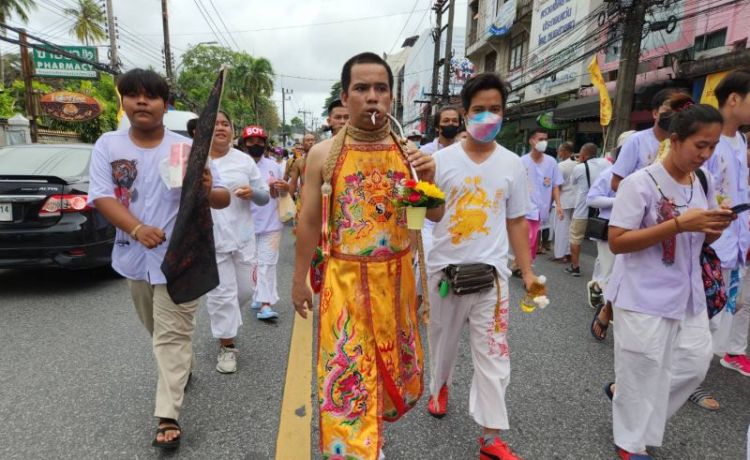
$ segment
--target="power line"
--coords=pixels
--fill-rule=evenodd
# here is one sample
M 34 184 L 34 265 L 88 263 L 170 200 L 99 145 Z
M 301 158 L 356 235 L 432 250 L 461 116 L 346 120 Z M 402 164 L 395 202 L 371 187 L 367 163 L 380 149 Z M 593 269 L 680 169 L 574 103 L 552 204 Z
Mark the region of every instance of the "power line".
M 242 34 L 256 32 L 282 30 L 291 29 L 312 27 L 332 25 L 345 23 L 358 22 L 376 19 L 379 19 L 410 14 L 410 12 L 399 12 L 401 13 L 396 13 L 374 16 L 354 18 L 316 23 L 269 27 L 253 29 L 239 30 L 233 30 L 228 32 Z M 210 35 L 212 32 L 196 32 L 194 33 L 190 33 L 172 34 L 176 36 L 185 36 Z M 156 35 L 158 34 L 141 34 L 145 36 Z M 414 11 L 425 11 L 424 9 L 418 9 Z
M 204 20 L 211 30 L 214 36 L 217 40 L 222 46 L 226 46 L 225 42 L 220 35 L 215 29 L 213 24 L 202 8 L 202 4 L 197 0 L 193 0 L 194 4 L 195 4 Z M 226 47 L 231 48 L 231 45 Z
M 399 33 L 397 35 L 395 40 L 393 44 L 389 49 L 389 50 L 393 50 L 397 44 L 401 36 L 405 30 L 417 6 L 419 2 L 419 0 L 415 0 L 412 9 L 403 26 Z
M 209 2 L 216 14 L 219 19 L 219 20 L 224 27 L 224 30 L 230 38 L 234 44 L 237 50 L 240 50 L 241 48 L 229 30 L 229 29 L 223 19 L 221 14 L 220 14 L 213 1 L 214 0 L 209 0 Z

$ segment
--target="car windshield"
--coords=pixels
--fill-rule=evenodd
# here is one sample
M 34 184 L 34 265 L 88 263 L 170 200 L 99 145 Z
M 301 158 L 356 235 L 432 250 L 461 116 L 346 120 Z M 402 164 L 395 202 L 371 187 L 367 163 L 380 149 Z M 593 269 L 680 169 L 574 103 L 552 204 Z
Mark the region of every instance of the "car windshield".
M 0 175 L 36 175 L 66 177 L 86 176 L 93 147 L 85 148 L 78 146 L 52 145 L 38 145 L 19 146 L 0 148 Z

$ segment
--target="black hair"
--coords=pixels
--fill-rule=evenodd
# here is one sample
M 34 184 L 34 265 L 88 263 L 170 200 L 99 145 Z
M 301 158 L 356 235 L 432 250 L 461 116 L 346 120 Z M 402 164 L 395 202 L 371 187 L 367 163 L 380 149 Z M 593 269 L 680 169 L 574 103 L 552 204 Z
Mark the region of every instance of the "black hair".
M 739 95 L 744 99 L 750 91 L 750 71 L 744 70 L 735 70 L 726 75 L 716 87 L 714 92 L 719 104 L 719 107 L 723 107 L 729 97 L 733 92 Z
M 545 129 L 539 128 L 537 128 L 535 129 L 529 133 L 527 141 L 528 140 L 529 140 L 537 134 L 548 134 L 548 133 Z
M 365 52 L 356 55 L 346 61 L 342 69 L 341 78 L 342 88 L 342 92 L 348 93 L 349 87 L 351 83 L 351 71 L 353 66 L 357 64 L 375 64 L 382 65 L 387 70 L 389 87 L 391 94 L 393 90 L 394 79 L 392 71 L 387 62 L 378 55 L 371 52 Z
M 188 134 L 190 138 L 193 138 L 197 125 L 198 120 L 199 119 L 196 118 L 188 120 L 186 128 Z
M 706 104 L 696 104 L 675 113 L 670 124 L 670 133 L 676 134 L 678 139 L 683 141 L 697 132 L 704 125 L 717 123 L 723 125 L 723 119 L 721 114 L 718 110 L 711 106 Z
M 676 88 L 664 88 L 655 93 L 651 99 L 650 110 L 657 110 L 675 93 L 681 91 Z
M 434 128 L 437 129 L 439 128 L 440 120 L 444 112 L 449 111 L 455 111 L 458 115 L 459 122 L 459 126 L 463 124 L 462 119 L 461 113 L 458 107 L 450 105 L 448 106 L 444 106 L 440 108 L 438 112 L 434 115 L 433 124 Z
M 328 106 L 327 108 L 327 112 L 329 117 L 335 108 L 343 107 L 343 104 L 340 99 L 334 99 Z
M 140 94 L 142 92 L 151 98 L 160 97 L 166 104 L 169 100 L 170 96 L 169 86 L 165 78 L 154 71 L 136 68 L 128 71 L 120 76 L 117 81 L 117 88 L 119 93 L 123 96 L 128 96 Z
M 471 100 L 478 91 L 495 89 L 501 92 L 503 112 L 504 114 L 508 96 L 510 92 L 510 85 L 497 74 L 490 72 L 485 72 L 474 76 L 467 80 L 462 89 L 461 94 L 462 103 L 464 110 L 468 111 L 471 105 Z
M 567 141 L 560 144 L 559 149 L 561 149 L 567 152 L 574 153 L 574 151 L 575 147 L 573 143 L 569 141 Z

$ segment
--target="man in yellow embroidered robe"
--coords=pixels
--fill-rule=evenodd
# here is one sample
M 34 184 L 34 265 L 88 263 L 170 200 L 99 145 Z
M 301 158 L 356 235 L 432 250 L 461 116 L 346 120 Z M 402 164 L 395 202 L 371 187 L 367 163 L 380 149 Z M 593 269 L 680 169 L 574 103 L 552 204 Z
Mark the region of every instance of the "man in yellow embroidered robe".
M 325 247 L 330 248 L 321 294 L 317 375 L 321 447 L 324 460 L 376 460 L 382 445 L 382 420 L 395 421 L 415 405 L 423 390 L 424 359 L 416 312 L 416 299 L 410 240 L 403 213 L 392 204 L 400 181 L 411 176 L 412 166 L 421 180 L 433 181 L 435 169 L 433 160 L 414 149 L 405 157 L 386 117 L 391 105 L 393 77 L 389 66 L 375 53 L 363 53 L 348 60 L 342 71 L 342 101 L 349 111 L 350 121 L 334 138 L 314 146 L 308 155 L 302 212 L 297 230 L 297 246 L 292 298 L 297 312 L 305 318 L 312 305 L 312 293 L 304 280 L 321 233 L 321 224 L 331 231 L 323 234 Z M 442 208 L 428 211 L 428 218 L 438 220 L 443 216 Z M 320 187 L 325 183 L 329 190 L 324 200 Z

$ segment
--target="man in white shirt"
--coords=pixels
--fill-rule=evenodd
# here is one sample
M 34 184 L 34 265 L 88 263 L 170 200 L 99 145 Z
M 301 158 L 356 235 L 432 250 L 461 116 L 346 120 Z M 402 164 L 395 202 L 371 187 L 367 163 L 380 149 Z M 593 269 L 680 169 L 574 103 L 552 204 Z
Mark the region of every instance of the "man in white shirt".
M 464 86 L 461 97 L 467 116 L 468 139 L 433 154 L 437 165 L 435 183 L 448 196 L 444 216 L 434 228 L 434 245 L 428 259 L 429 287 L 431 306 L 429 333 L 431 368 L 431 397 L 427 408 L 431 415 L 439 418 L 446 415 L 449 389 L 463 324 L 469 324 L 474 371 L 470 397 L 470 413 L 483 430 L 480 446 L 480 458 L 517 459 L 515 455 L 500 437 L 500 430 L 509 428 L 505 397 L 510 372 L 509 353 L 507 340 L 509 295 L 507 281 L 510 271 L 507 266 L 509 243 L 513 248 L 527 288 L 536 280 L 531 268 L 526 217 L 528 202 L 528 191 L 525 167 L 517 156 L 494 141 L 501 128 L 508 87 L 495 73 L 484 73 L 471 78 Z M 460 287 L 454 284 L 443 298 L 440 288 L 453 267 L 467 268 L 467 264 L 481 271 L 486 281 L 478 291 L 464 295 L 455 294 Z
M 562 219 L 553 219 L 554 247 L 554 256 L 553 260 L 559 262 L 568 262 L 570 254 L 569 232 L 575 203 L 575 191 L 572 182 L 572 174 L 577 162 L 572 157 L 574 147 L 572 142 L 565 142 L 558 147 L 558 168 L 563 179 L 563 183 L 560 187 L 560 203 L 563 215 Z
M 586 197 L 591 186 L 603 171 L 611 165 L 606 159 L 597 157 L 598 147 L 592 143 L 587 143 L 582 146 L 578 159 L 579 164 L 575 166 L 572 176 L 572 183 L 576 194 L 574 211 L 570 229 L 570 241 L 571 265 L 564 270 L 575 277 L 580 277 L 580 257 L 581 247 L 585 234 L 589 213 Z
M 195 315 L 200 299 L 176 305 L 166 290 L 166 280 L 161 267 L 175 223 L 180 203 L 181 188 L 170 189 L 160 174 L 160 163 L 169 160 L 172 144 L 191 141 L 166 129 L 163 124 L 163 117 L 167 110 L 169 87 L 163 78 L 151 70 L 133 69 L 120 76 L 117 86 L 122 98 L 123 107 L 131 123 L 130 129 L 106 133 L 99 138 L 94 147 L 90 167 L 89 202 L 95 205 L 98 211 L 118 229 L 112 256 L 112 267 L 128 280 L 134 305 L 139 318 L 153 339 L 152 344 L 158 370 L 155 415 L 159 420 L 157 432 L 152 444 L 160 448 L 175 448 L 179 446 L 182 431 L 178 423 L 185 390 L 193 365 L 192 335 L 195 329 Z M 205 174 L 203 185 L 209 189 L 209 204 L 217 210 L 230 204 L 230 193 L 224 188 L 212 188 L 211 174 Z

